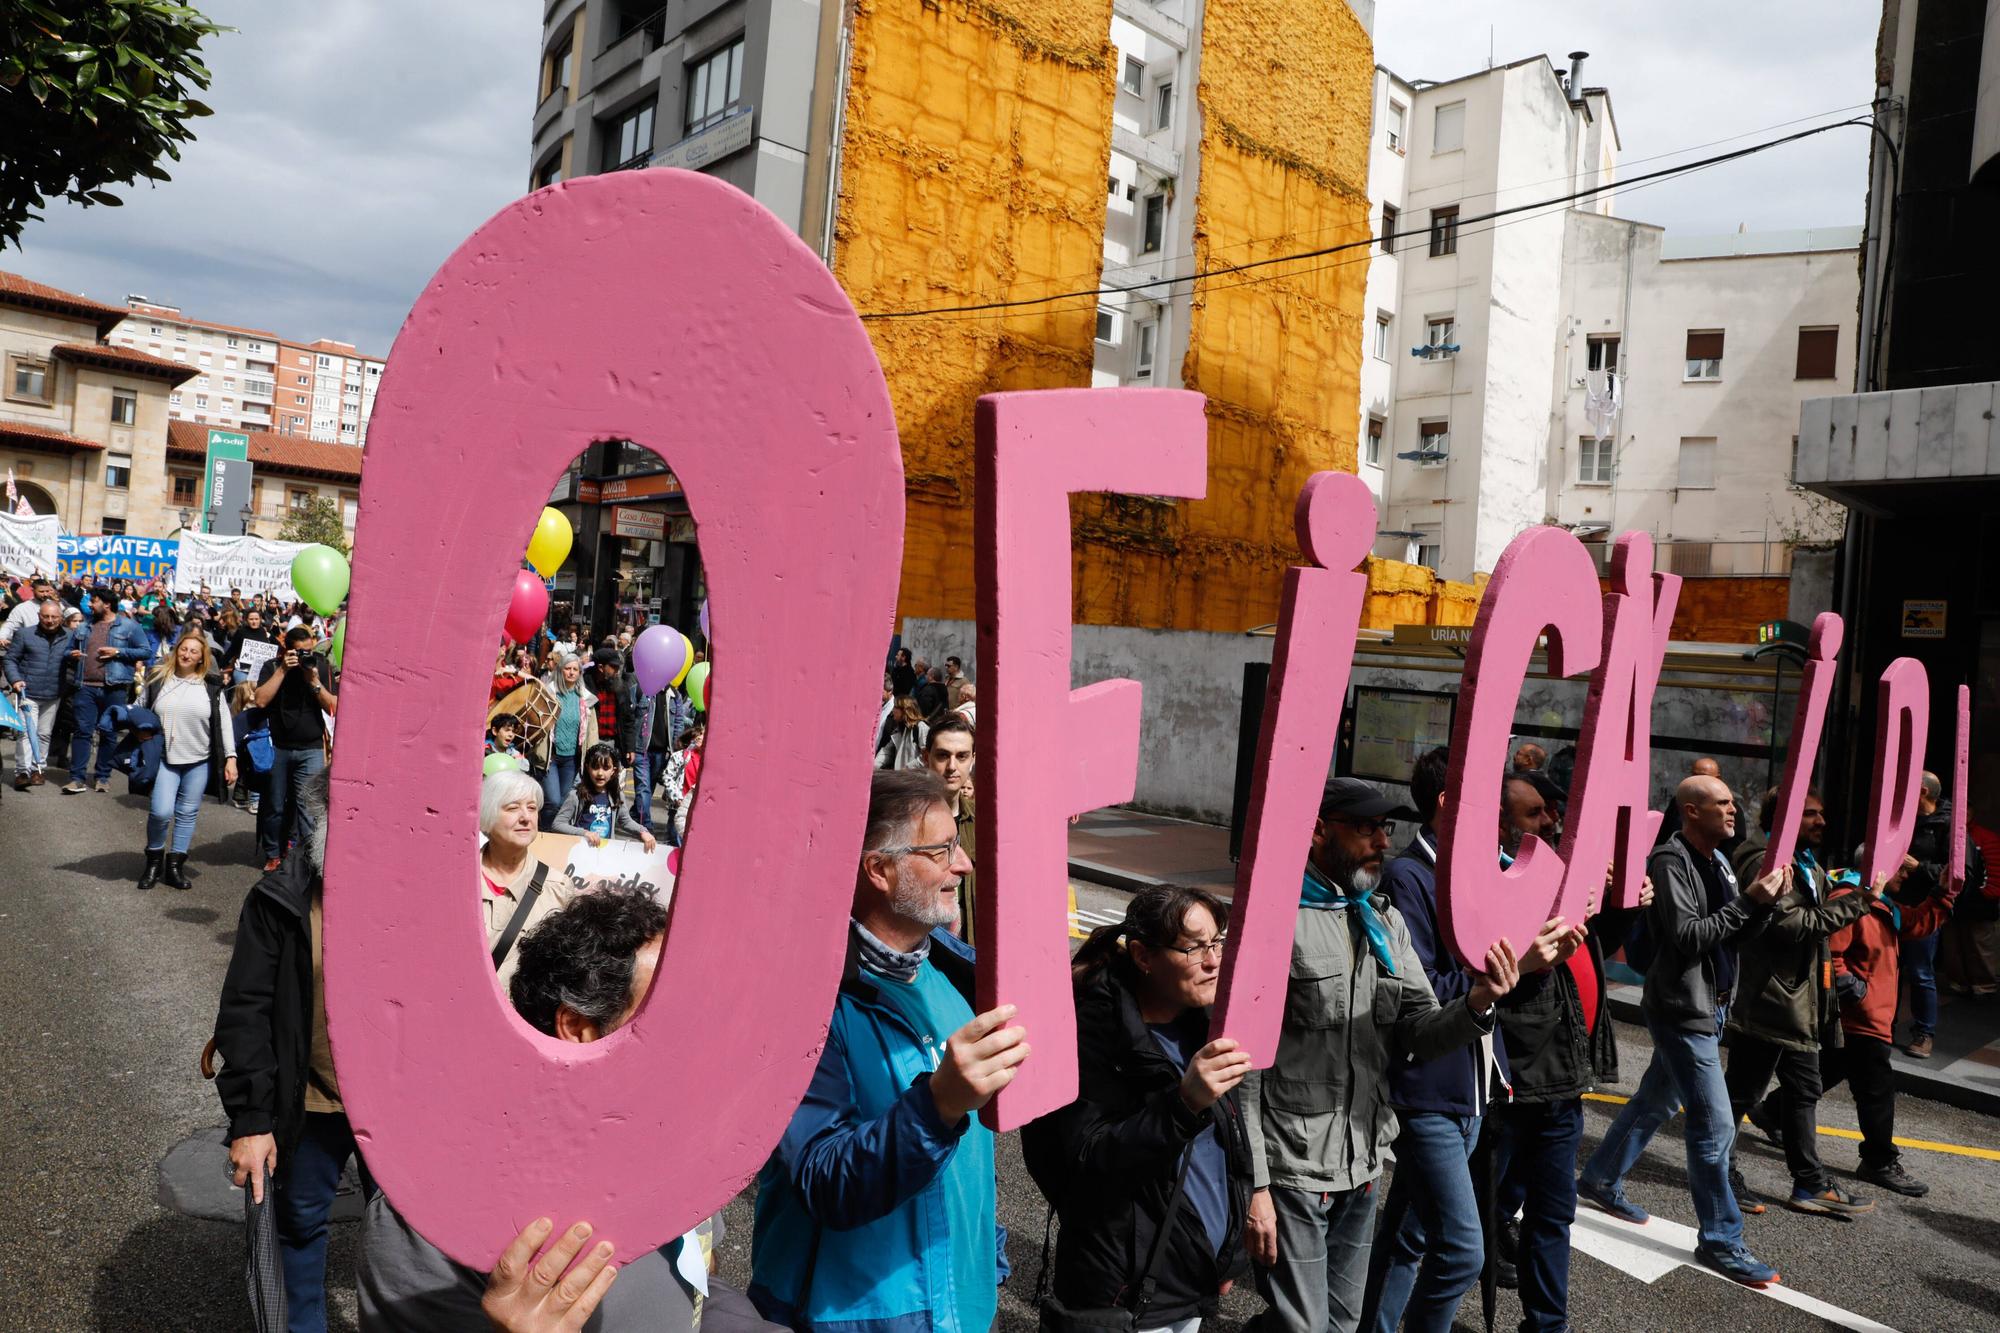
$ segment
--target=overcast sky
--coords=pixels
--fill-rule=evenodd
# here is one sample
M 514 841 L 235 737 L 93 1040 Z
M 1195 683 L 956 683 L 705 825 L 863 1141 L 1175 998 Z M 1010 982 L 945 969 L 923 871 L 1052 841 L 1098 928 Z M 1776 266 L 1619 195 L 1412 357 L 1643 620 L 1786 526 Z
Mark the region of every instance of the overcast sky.
M 0 266 L 113 303 L 136 292 L 208 319 L 274 330 L 294 339 L 337 338 L 383 356 L 423 282 L 460 240 L 525 187 L 542 5 L 521 0 L 205 0 L 204 11 L 241 31 L 213 39 L 206 54 L 217 79 L 208 100 L 216 110 L 166 186 L 130 190 L 124 209 L 55 207 L 25 232 L 23 250 L 0 253 Z M 1377 60 L 1405 77 L 1447 80 L 1486 66 L 1490 23 L 1496 61 L 1588 49 L 1585 83 L 1609 87 L 1626 160 L 1652 156 L 1870 99 L 1878 0 L 1766 0 L 1762 3 L 1579 6 L 1546 0 L 1378 0 Z M 1690 233 L 1857 224 L 1862 216 L 1867 133 L 1847 129 L 1621 198 L 1618 213 Z

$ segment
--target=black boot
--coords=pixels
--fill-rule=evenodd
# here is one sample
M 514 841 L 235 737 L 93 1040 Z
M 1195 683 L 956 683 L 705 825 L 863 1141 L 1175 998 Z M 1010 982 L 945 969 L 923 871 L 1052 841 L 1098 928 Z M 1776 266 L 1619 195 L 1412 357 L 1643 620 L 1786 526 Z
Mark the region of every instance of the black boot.
M 145 865 L 136 887 L 141 891 L 151 889 L 160 880 L 165 849 L 147 849 L 145 853 Z
M 168 853 L 164 859 L 164 866 L 161 878 L 169 886 L 178 890 L 186 890 L 191 888 L 191 883 L 185 878 L 184 867 L 188 853 Z

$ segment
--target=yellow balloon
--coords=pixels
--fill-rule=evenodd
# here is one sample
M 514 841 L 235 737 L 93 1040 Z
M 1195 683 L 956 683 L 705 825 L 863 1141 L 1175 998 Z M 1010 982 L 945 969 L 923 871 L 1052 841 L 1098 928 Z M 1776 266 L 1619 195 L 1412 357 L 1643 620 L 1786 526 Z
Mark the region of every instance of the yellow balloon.
M 573 545 L 573 529 L 568 519 L 559 510 L 545 506 L 527 548 L 526 556 L 530 564 L 545 578 L 553 575 L 566 559 Z

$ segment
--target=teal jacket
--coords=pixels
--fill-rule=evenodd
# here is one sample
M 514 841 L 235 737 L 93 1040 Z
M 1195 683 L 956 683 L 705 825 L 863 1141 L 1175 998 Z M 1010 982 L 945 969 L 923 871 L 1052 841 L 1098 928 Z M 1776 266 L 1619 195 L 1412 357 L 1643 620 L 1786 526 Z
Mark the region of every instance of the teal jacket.
M 928 957 L 909 989 L 895 993 L 859 968 L 851 930 L 849 954 L 826 1042 L 812 1081 L 786 1133 L 759 1176 L 753 1233 L 751 1297 L 766 1319 L 815 1333 L 984 1333 L 995 1319 L 998 1286 L 1007 1276 L 1004 1232 L 996 1223 L 993 1136 L 973 1115 L 950 1127 L 941 1122 L 927 1084 L 947 1038 L 972 1018 L 972 952 L 953 936 L 935 932 Z

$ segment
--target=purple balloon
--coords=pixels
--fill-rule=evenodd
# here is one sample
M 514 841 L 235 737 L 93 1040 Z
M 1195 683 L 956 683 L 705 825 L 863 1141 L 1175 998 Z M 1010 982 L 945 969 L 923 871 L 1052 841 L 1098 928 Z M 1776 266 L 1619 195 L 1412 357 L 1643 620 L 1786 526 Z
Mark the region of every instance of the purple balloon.
M 712 640 L 712 635 L 710 630 L 709 607 L 706 597 L 700 605 L 698 613 L 698 627 L 705 644 Z
M 653 625 L 641 632 L 632 646 L 632 665 L 643 692 L 650 696 L 668 688 L 690 655 L 690 646 L 679 632 L 665 625 Z

